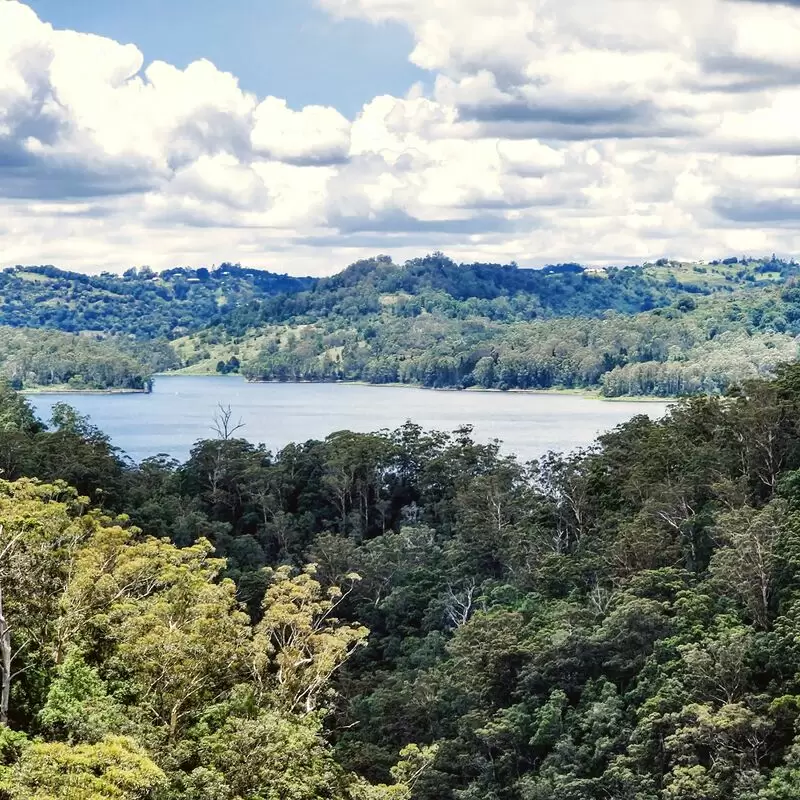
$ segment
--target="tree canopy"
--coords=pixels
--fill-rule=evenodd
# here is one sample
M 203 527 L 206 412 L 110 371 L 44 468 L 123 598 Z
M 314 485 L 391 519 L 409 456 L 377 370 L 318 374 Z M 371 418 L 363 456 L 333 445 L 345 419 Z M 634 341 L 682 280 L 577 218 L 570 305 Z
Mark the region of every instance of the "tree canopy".
M 49 424 L 38 422 L 22 397 L 7 389 L 0 398 L 0 713 L 0 798 L 60 798 L 427 800 L 598 800 L 783 799 L 800 793 L 800 679 L 798 671 L 800 555 L 800 367 L 777 367 L 775 380 L 747 380 L 720 396 L 688 397 L 658 421 L 638 416 L 584 450 L 523 464 L 471 439 L 470 429 L 432 433 L 412 424 L 371 435 L 342 432 L 270 453 L 231 432 L 197 444 L 184 465 L 163 456 L 133 465 L 86 419 L 62 406 Z
M 49 266 L 17 267 L 0 272 L 0 326 L 0 372 L 21 387 L 57 386 L 75 389 L 142 389 L 154 372 L 182 369 L 204 373 L 241 374 L 251 380 L 304 381 L 358 380 L 373 383 L 411 383 L 430 387 L 512 389 L 580 388 L 600 391 L 609 396 L 720 393 L 741 380 L 770 375 L 778 362 L 795 359 L 800 317 L 797 263 L 774 258 L 729 258 L 707 264 L 689 264 L 662 259 L 644 265 L 587 270 L 574 263 L 527 270 L 514 264 L 457 264 L 440 252 L 397 265 L 386 255 L 362 261 L 329 278 L 296 278 L 224 263 L 214 270 L 177 268 L 158 274 L 147 268 L 130 269 L 121 276 L 72 274 Z

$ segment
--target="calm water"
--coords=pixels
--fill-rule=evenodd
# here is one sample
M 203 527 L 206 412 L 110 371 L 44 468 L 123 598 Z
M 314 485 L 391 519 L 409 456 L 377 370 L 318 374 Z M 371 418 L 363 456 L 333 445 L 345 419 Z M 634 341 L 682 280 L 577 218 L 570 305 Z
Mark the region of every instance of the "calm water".
M 451 431 L 463 424 L 473 424 L 476 440 L 502 439 L 504 448 L 525 460 L 535 458 L 550 450 L 565 451 L 591 443 L 595 437 L 638 414 L 660 417 L 667 405 L 662 403 L 605 402 L 568 395 L 431 391 L 422 389 L 325 384 L 249 384 L 237 377 L 193 377 L 173 376 L 156 378 L 153 393 L 108 395 L 60 394 L 29 396 L 40 417 L 46 421 L 55 402 L 68 402 L 110 436 L 113 442 L 136 461 L 163 452 L 184 461 L 195 440 L 214 437 L 212 422 L 219 405 L 231 406 L 235 420 L 246 423 L 240 434 L 275 451 L 288 443 L 322 438 L 339 429 L 366 432 L 397 427 L 410 420 L 428 429 Z

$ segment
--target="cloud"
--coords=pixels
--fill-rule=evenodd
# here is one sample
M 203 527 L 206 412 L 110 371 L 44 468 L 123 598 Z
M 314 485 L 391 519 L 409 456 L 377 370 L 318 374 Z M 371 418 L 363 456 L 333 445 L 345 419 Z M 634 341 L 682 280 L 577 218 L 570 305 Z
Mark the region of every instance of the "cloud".
M 350 144 L 350 122 L 333 108 L 310 106 L 298 112 L 289 109 L 285 100 L 270 97 L 258 105 L 254 113 L 255 125 L 251 133 L 251 142 L 255 151 L 271 159 L 301 166 L 338 164 L 347 160 Z
M 144 66 L 142 53 L 134 46 L 91 35 L 55 30 L 22 4 L 13 0 L 0 4 L 0 184 L 10 195 L 35 197 L 42 193 L 72 197 L 160 190 L 184 171 L 220 156 L 228 156 L 245 165 L 257 160 L 317 165 L 346 158 L 348 122 L 333 109 L 316 107 L 293 113 L 284 102 L 269 98 L 261 102 L 241 90 L 235 77 L 219 70 L 208 60 L 197 61 L 182 70 L 160 61 Z
M 473 216 L 421 219 L 399 209 L 392 209 L 379 215 L 353 217 L 344 215 L 331 218 L 341 234 L 377 232 L 399 234 L 416 234 L 427 233 L 469 235 L 479 230 L 483 233 L 508 233 L 516 228 L 514 221 L 499 214 L 484 213 L 478 220 Z
M 350 120 L 330 106 L 293 107 L 292 98 L 258 97 L 242 90 L 234 76 L 201 59 L 182 69 L 161 61 L 147 64 L 136 45 L 54 28 L 19 1 L 0 1 L 0 237 L 4 263 L 51 262 L 84 269 L 120 268 L 137 262 L 160 266 L 233 260 L 295 272 L 333 272 L 349 260 L 391 247 L 397 259 L 444 247 L 456 258 L 538 264 L 560 260 L 628 263 L 654 254 L 704 258 L 729 251 L 799 252 L 796 228 L 800 171 L 800 2 L 757 0 L 671 0 L 656 4 L 624 0 L 316 0 L 333 15 L 403 24 L 415 37 L 411 61 L 432 73 L 430 88 L 412 86 L 404 97 L 377 96 Z
M 761 225 L 766 224 L 772 225 L 795 224 L 800 220 L 800 197 L 784 197 L 764 198 L 740 197 L 719 197 L 714 199 L 714 209 L 723 217 L 734 222 L 740 223 Z
M 800 7 L 800 0 L 734 0 L 737 2 L 748 2 L 756 4 L 779 5 L 791 7 Z

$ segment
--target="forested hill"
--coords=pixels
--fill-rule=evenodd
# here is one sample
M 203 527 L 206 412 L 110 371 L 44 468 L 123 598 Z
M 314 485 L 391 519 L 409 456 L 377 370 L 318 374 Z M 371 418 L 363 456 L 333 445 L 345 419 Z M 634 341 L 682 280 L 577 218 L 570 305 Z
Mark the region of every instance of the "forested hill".
M 487 265 L 458 266 L 439 255 L 398 266 L 383 258 L 356 264 L 340 275 L 318 282 L 312 290 L 288 296 L 281 295 L 234 309 L 220 325 L 174 343 L 181 360 L 195 370 L 239 371 L 254 380 L 356 380 L 374 383 L 407 383 L 439 388 L 530 389 L 596 389 L 609 396 L 636 395 L 672 396 L 700 392 L 722 392 L 741 379 L 771 374 L 776 364 L 797 358 L 797 337 L 800 332 L 800 292 L 795 285 L 798 264 L 771 259 L 741 262 L 737 259 L 703 265 L 668 263 L 589 272 L 570 264 L 538 271 Z
M 19 395 L 0 386 L 0 578 L 3 618 L 0 651 L 9 667 L 0 671 L 0 797 L 4 800 L 254 800 L 794 800 L 800 793 L 800 369 L 794 365 L 773 381 L 751 381 L 724 398 L 702 396 L 681 402 L 661 421 L 637 416 L 586 451 L 523 465 L 471 440 L 470 431 L 428 432 L 409 424 L 392 433 L 339 433 L 272 452 L 231 436 L 197 443 L 186 464 L 159 457 L 136 466 L 124 460 L 89 421 L 59 405 L 46 429 Z
M 496 264 L 457 264 L 439 252 L 398 265 L 385 256 L 358 262 L 331 278 L 298 278 L 224 263 L 214 270 L 178 268 L 156 273 L 147 268 L 131 269 L 121 275 L 84 275 L 47 266 L 14 267 L 0 272 L 0 325 L 49 328 L 72 332 L 88 331 L 132 335 L 140 339 L 171 338 L 216 325 L 238 335 L 259 324 L 313 322 L 324 318 L 357 321 L 389 307 L 400 316 L 414 316 L 424 312 L 450 317 L 480 317 L 498 321 L 527 320 L 562 316 L 599 316 L 608 311 L 635 313 L 669 305 L 683 295 L 708 295 L 788 280 L 800 273 L 796 262 L 770 259 L 691 265 L 664 260 L 647 266 L 588 270 L 576 264 L 556 265 L 536 270 Z
M 232 309 L 222 322 L 227 331 L 239 335 L 260 324 L 311 323 L 330 318 L 356 323 L 388 309 L 397 316 L 414 317 L 424 312 L 448 318 L 481 318 L 504 322 L 571 316 L 599 316 L 609 311 L 631 314 L 666 306 L 680 297 L 710 295 L 789 280 L 800 273 L 800 264 L 773 259 L 717 262 L 707 265 L 691 265 L 663 260 L 650 265 L 588 270 L 576 264 L 553 265 L 542 269 L 525 269 L 512 265 L 486 264 L 457 264 L 439 252 L 398 265 L 385 255 L 355 263 L 336 276 L 319 280 L 310 291 L 279 295 Z
M 797 357 L 795 338 L 800 332 L 800 293 L 795 286 L 800 268 L 794 260 L 730 258 L 702 265 L 666 261 L 622 268 L 586 269 L 572 263 L 532 270 L 513 265 L 457 264 L 439 252 L 398 265 L 385 255 L 357 263 L 328 279 L 297 278 L 225 264 L 214 270 L 173 269 L 157 275 L 146 268 L 115 275 L 86 276 L 46 267 L 20 267 L 0 272 L 0 324 L 129 338 L 134 343 L 158 342 L 162 370 L 175 366 L 199 372 L 239 372 L 254 380 L 355 380 L 452 388 L 541 389 L 554 387 L 592 389 L 614 396 L 719 392 L 745 378 L 770 374 L 776 364 Z
M 51 266 L 35 266 L 10 268 L 0 272 L 0 324 L 18 327 L 41 327 L 71 332 L 86 331 L 132 335 L 140 339 L 169 338 L 219 322 L 229 308 L 280 293 L 290 293 L 309 288 L 315 280 L 243 268 L 237 265 L 224 264 L 214 270 L 177 268 L 157 274 L 146 268 L 129 270 L 121 276 L 112 274 L 90 275 L 63 271 Z

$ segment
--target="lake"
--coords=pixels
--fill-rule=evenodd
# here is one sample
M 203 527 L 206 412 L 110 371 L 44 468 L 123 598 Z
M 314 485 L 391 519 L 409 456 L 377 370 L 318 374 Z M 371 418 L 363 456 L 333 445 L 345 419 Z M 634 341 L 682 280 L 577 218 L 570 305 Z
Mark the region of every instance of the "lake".
M 238 377 L 157 376 L 151 394 L 36 394 L 28 396 L 39 416 L 46 421 L 55 402 L 68 402 L 110 436 L 114 444 L 137 461 L 163 452 L 184 461 L 196 440 L 215 437 L 212 422 L 220 404 L 231 407 L 234 421 L 245 423 L 239 434 L 274 451 L 292 442 L 320 439 L 337 430 L 368 432 L 385 428 L 394 429 L 409 420 L 428 429 L 451 431 L 464 424 L 473 425 L 477 441 L 502 440 L 505 450 L 525 460 L 536 458 L 550 450 L 565 451 L 590 444 L 596 436 L 641 413 L 656 418 L 663 414 L 668 404 L 653 402 L 606 402 L 576 395 L 556 394 L 438 391 L 406 387 L 384 387 L 336 384 L 249 383 Z

